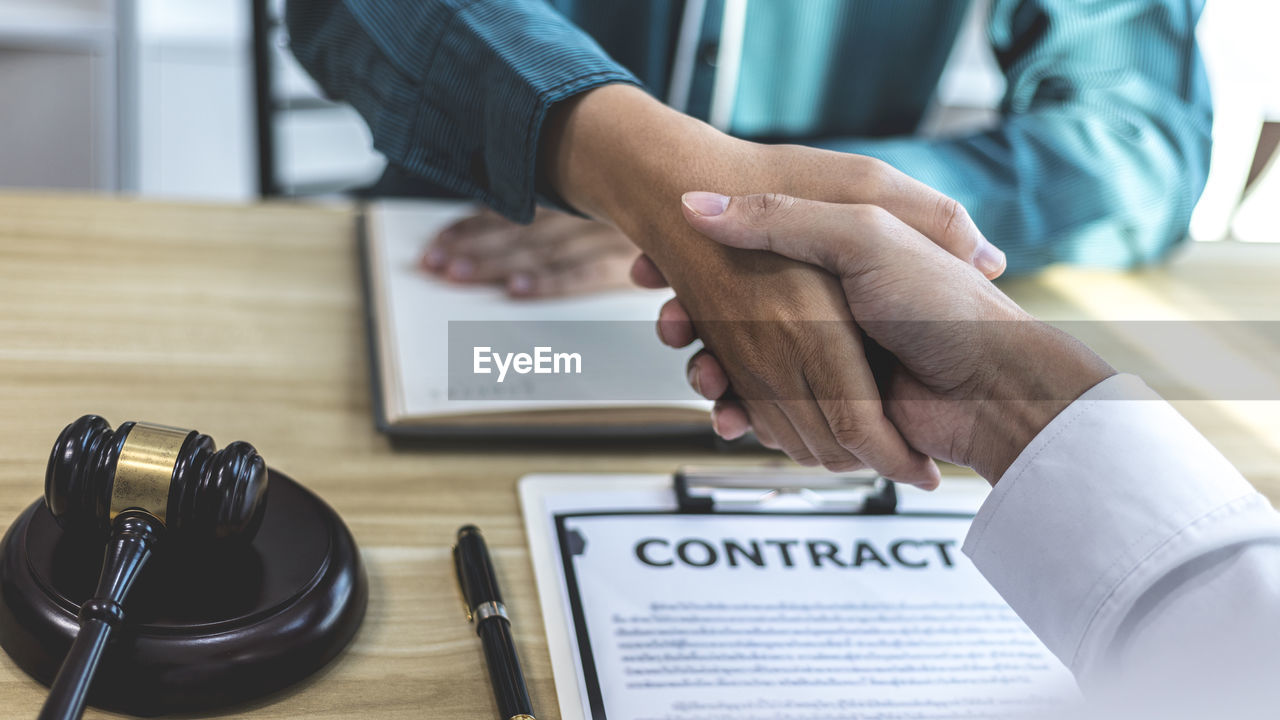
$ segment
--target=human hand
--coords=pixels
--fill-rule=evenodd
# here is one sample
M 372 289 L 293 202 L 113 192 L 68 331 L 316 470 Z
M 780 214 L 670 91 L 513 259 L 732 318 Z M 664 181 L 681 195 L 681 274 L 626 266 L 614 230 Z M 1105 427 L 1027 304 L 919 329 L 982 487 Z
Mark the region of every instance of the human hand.
M 454 223 L 442 230 L 429 244 L 422 255 L 421 264 L 424 269 L 460 283 L 502 284 L 513 297 L 533 298 L 582 294 L 628 286 L 628 269 L 640 251 L 621 232 L 605 224 L 552 210 L 539 209 L 530 225 L 513 223 L 493 211 L 485 210 Z
M 940 459 L 971 466 L 994 484 L 1030 440 L 1071 401 L 1115 371 L 1077 340 L 1029 316 L 977 271 L 892 214 L 874 205 L 820 203 L 778 195 L 730 198 L 706 193 L 690 193 L 684 198 L 684 216 L 701 234 L 732 248 L 768 251 L 829 270 L 838 277 L 854 321 L 893 359 L 883 383 L 885 413 L 911 446 Z M 729 438 L 743 434 L 755 420 L 752 410 L 727 394 L 731 385 L 720 362 L 705 350 L 691 359 L 689 375 L 695 390 L 716 401 L 716 430 Z M 661 311 L 659 334 L 667 344 L 682 347 L 694 341 L 697 331 L 679 301 L 673 301 Z M 643 256 L 633 269 L 633 280 L 652 288 L 666 283 L 659 269 Z M 863 358 L 844 358 L 859 365 Z
M 980 264 L 993 276 L 1003 271 L 1004 256 L 984 239 L 958 204 L 879 161 L 864 157 L 795 146 L 765 146 L 739 141 L 665 107 L 635 88 L 613 85 L 580 95 L 553 113 L 541 155 L 547 182 L 569 203 L 618 227 L 651 257 L 678 294 L 705 343 L 716 355 L 764 442 L 783 449 L 800 463 L 844 470 L 870 465 L 888 477 L 931 488 L 941 477 L 932 461 L 909 446 L 883 412 L 875 378 L 867 364 L 848 361 L 866 354 L 838 282 L 829 273 L 782 256 L 747 252 L 708 242 L 684 221 L 676 201 L 684 191 L 700 186 L 738 193 L 780 189 L 804 196 L 843 202 L 875 203 L 904 218 L 926 236 L 964 260 Z M 829 402 L 857 397 L 859 402 Z

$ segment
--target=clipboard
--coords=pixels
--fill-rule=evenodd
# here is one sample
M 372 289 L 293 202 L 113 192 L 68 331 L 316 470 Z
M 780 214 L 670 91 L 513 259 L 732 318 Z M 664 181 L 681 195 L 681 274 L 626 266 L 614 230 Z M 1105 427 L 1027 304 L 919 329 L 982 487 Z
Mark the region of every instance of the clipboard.
M 855 517 L 896 522 L 949 522 L 965 528 L 988 491 L 985 482 L 972 478 L 948 478 L 937 492 L 928 493 L 908 487 L 902 488 L 870 474 L 831 475 L 780 468 L 687 468 L 670 475 L 531 475 L 521 479 L 519 489 L 532 555 L 562 717 L 618 720 L 616 715 L 606 712 L 605 686 L 616 673 L 599 668 L 590 635 L 597 630 L 584 610 L 583 589 L 568 548 L 574 543 L 567 531 L 571 524 L 690 522 L 697 526 L 698 518 L 750 518 L 753 524 L 767 524 L 783 517 L 798 522 L 829 523 Z M 1056 691 L 1066 697 L 1074 694 L 1074 682 L 1060 664 L 1055 670 Z

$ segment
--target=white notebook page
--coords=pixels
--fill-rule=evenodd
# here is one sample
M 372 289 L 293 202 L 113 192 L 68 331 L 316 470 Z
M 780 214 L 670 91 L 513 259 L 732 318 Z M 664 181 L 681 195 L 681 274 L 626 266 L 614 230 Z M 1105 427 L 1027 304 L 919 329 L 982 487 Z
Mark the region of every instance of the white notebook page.
M 490 376 L 479 376 L 467 384 L 449 388 L 448 347 L 449 321 L 528 321 L 529 344 L 555 342 L 553 323 L 567 321 L 627 321 L 654 325 L 661 305 L 672 296 L 669 291 L 626 289 L 580 297 L 538 300 L 512 300 L 499 287 L 458 285 L 427 274 L 419 266 L 420 255 L 433 236 L 446 225 L 474 211 L 471 204 L 442 201 L 383 201 L 372 206 L 368 213 L 373 269 L 382 283 L 381 297 L 374 298 L 391 331 L 379 351 L 383 355 L 382 372 L 389 391 L 389 416 L 434 416 L 535 409 L 527 398 L 535 393 L 536 376 L 509 377 L 500 385 Z M 642 350 L 647 361 L 632 368 L 645 374 L 639 379 L 661 403 L 612 400 L 604 396 L 598 403 L 579 401 L 537 401 L 537 408 L 618 407 L 660 404 L 664 406 L 710 408 L 687 387 L 685 364 L 692 351 L 677 351 L 661 347 L 655 335 L 647 333 L 651 342 Z M 569 327 L 573 349 L 589 357 L 613 357 L 626 348 L 593 347 L 591 336 Z

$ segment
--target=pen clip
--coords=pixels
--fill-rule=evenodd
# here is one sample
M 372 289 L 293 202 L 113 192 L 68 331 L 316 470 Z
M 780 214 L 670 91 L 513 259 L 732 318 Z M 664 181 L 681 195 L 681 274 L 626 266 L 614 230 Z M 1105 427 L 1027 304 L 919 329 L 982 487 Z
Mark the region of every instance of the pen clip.
M 865 514 L 892 514 L 896 508 L 896 493 L 892 482 L 870 471 L 835 473 L 819 472 L 807 468 L 751 467 L 725 469 L 681 467 L 672 480 L 679 510 L 686 513 L 737 512 L 815 512 Z
M 465 615 L 468 623 L 474 622 L 474 615 L 469 600 L 466 596 L 465 586 L 463 580 L 463 576 L 459 546 L 455 544 L 452 551 L 458 590 L 461 597 Z

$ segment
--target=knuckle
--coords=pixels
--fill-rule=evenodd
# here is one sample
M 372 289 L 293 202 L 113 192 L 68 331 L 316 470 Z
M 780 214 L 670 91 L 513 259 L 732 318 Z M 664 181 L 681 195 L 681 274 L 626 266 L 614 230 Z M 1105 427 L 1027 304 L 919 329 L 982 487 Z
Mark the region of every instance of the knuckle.
M 854 415 L 847 412 L 841 412 L 833 416 L 830 421 L 831 432 L 841 446 L 856 456 L 860 456 L 870 444 L 871 436 L 866 423 Z
M 792 447 L 785 450 L 786 454 L 797 463 L 807 467 L 812 467 L 820 464 L 818 460 L 806 448 L 800 447 Z
M 883 207 L 873 204 L 860 204 L 852 207 L 850 211 L 854 222 L 862 226 L 871 228 L 878 231 L 883 231 L 889 228 L 894 219 L 891 213 Z
M 966 209 L 957 201 L 947 196 L 940 196 L 936 204 L 935 215 L 938 227 L 942 228 L 942 242 L 951 247 L 960 248 L 960 244 L 969 237 L 974 226 L 973 222 Z
M 828 463 L 824 463 L 825 468 L 833 472 L 849 472 L 861 469 L 865 465 L 847 454 L 838 459 Z
M 848 452 L 838 447 L 825 447 L 818 450 L 815 454 L 818 460 L 824 468 L 833 471 L 840 471 L 845 469 L 853 461 Z
M 897 171 L 887 162 L 878 158 L 861 156 L 861 171 L 864 181 L 876 187 L 886 184 Z
M 851 472 L 865 469 L 868 466 L 863 462 L 856 458 L 851 457 L 850 461 L 835 470 L 837 472 Z
M 744 207 L 744 215 L 747 222 L 758 227 L 773 224 L 785 218 L 795 206 L 796 202 L 794 198 L 777 193 L 763 193 L 748 197 Z

